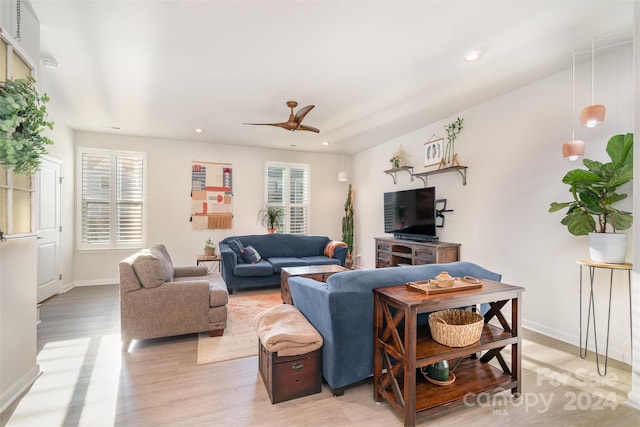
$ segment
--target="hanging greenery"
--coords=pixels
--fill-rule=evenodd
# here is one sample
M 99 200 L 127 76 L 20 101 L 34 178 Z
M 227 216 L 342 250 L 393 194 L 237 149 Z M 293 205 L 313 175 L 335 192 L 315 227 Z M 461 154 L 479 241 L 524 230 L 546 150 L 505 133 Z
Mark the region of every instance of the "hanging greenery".
M 31 175 L 36 172 L 40 164 L 40 157 L 46 154 L 46 145 L 54 144 L 52 140 L 42 135 L 46 128 L 53 129 L 53 122 L 47 121 L 47 112 L 44 104 L 49 101 L 48 96 L 38 94 L 35 84 L 35 79 L 29 77 L 25 79 L 9 80 L 0 83 L 0 162 L 4 168 L 13 168 L 14 173 Z

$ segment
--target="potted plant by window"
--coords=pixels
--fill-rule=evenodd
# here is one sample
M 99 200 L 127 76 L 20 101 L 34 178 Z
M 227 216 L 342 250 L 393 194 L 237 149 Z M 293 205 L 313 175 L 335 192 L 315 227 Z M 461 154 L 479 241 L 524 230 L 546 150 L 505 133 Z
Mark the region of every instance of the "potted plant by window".
M 258 214 L 258 222 L 262 224 L 267 230 L 271 234 L 276 233 L 278 228 L 282 227 L 284 218 L 284 212 L 282 208 L 273 206 L 265 205 L 265 209 L 260 210 Z
M 207 256 L 215 256 L 215 242 L 213 242 L 211 238 L 209 238 L 205 241 L 204 246 L 204 255 Z
M 584 159 L 583 163 L 587 170 L 575 169 L 568 172 L 561 181 L 569 186 L 574 200 L 567 202 L 552 202 L 548 212 L 554 212 L 567 208 L 567 212 L 561 223 L 566 226 L 572 235 L 589 235 L 590 257 L 592 261 L 608 263 L 624 263 L 626 254 L 627 233 L 617 233 L 617 231 L 631 228 L 633 219 L 631 213 L 617 209 L 614 205 L 618 202 L 627 198 L 627 194 L 616 193 L 618 188 L 632 180 L 633 176 L 633 134 L 615 135 L 609 139 L 606 150 L 611 160 L 607 163 Z
M 0 83 L 0 163 L 6 168 L 13 168 L 14 173 L 30 175 L 36 172 L 40 164 L 40 157 L 47 153 L 45 146 L 54 142 L 41 134 L 46 128 L 53 129 L 53 122 L 47 121 L 47 112 L 44 104 L 50 100 L 46 95 L 40 95 L 37 91 L 34 79 L 30 77 L 26 79 L 8 80 Z

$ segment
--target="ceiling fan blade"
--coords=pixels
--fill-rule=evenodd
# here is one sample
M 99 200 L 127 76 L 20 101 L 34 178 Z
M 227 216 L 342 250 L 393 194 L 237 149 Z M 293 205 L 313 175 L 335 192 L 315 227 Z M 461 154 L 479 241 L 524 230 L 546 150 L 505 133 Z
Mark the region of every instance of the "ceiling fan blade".
M 321 132 L 317 128 L 300 124 L 300 125 L 297 130 L 311 131 L 312 132 L 318 133 Z
M 296 129 L 295 124 L 293 124 L 289 122 L 285 122 L 281 123 L 242 123 L 246 125 L 268 126 L 273 126 L 283 128 L 287 130 L 294 130 Z
M 299 123 L 303 120 L 306 115 L 316 106 L 312 105 L 308 105 L 308 106 L 301 108 L 295 115 L 295 121 Z

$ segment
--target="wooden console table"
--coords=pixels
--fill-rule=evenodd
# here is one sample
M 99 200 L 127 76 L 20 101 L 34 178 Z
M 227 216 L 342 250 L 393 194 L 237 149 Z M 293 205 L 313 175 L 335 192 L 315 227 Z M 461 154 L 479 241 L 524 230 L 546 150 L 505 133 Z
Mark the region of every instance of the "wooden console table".
M 415 426 L 416 414 L 431 415 L 468 402 L 471 396 L 483 393 L 495 393 L 510 389 L 512 394 L 518 397 L 521 393 L 521 294 L 524 288 L 486 280 L 483 280 L 483 288 L 429 296 L 421 292 L 410 290 L 404 285 L 374 289 L 375 340 L 374 345 L 374 400 L 379 401 L 385 400 L 396 410 L 404 415 L 405 426 Z M 491 308 L 484 316 L 485 323 L 480 341 L 465 347 L 455 348 L 442 345 L 431 339 L 427 327 L 418 329 L 417 314 L 470 306 L 488 302 Z M 449 360 L 450 364 L 460 357 L 465 358 L 455 371 L 456 381 L 448 386 L 436 386 L 415 374 L 419 368 L 444 360 Z M 511 359 L 510 367 L 505 361 L 500 351 L 511 345 Z M 500 310 L 511 301 L 511 325 Z M 502 369 L 497 368 L 486 362 L 497 359 Z M 494 318 L 498 320 L 501 327 L 487 324 Z M 479 359 L 475 354 L 485 352 Z
M 376 268 L 409 265 L 416 265 L 438 263 L 448 263 L 460 260 L 460 244 L 456 243 L 438 242 L 419 242 L 382 237 L 375 238 L 376 246 Z

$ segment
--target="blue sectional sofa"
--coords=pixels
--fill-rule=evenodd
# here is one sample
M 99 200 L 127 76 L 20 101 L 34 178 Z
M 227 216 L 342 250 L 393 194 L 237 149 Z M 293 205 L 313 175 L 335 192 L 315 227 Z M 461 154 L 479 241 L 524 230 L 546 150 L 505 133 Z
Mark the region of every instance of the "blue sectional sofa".
M 454 263 L 382 268 L 367 270 L 354 270 L 333 274 L 325 283 L 302 277 L 290 277 L 288 282 L 294 304 L 322 335 L 324 343 L 322 349 L 323 376 L 335 395 L 341 395 L 346 387 L 373 375 L 374 321 L 374 301 L 372 289 L 386 286 L 401 285 L 407 282 L 431 279 L 444 271 L 455 277 L 472 276 L 487 280 L 500 281 L 502 276 L 469 262 L 458 261 Z
M 237 289 L 244 289 L 280 285 L 281 268 L 315 265 L 327 265 L 334 264 L 344 266 L 347 254 L 347 246 L 335 246 L 332 257 L 324 255 L 325 249 L 331 240 L 324 236 L 310 236 L 276 233 L 274 234 L 233 236 L 226 238 L 219 243 L 219 247 L 222 258 L 222 275 L 230 293 Z M 260 257 L 259 261 L 254 263 L 248 262 L 237 247 L 237 241 L 245 248 L 250 246 L 256 250 Z M 233 239 L 237 240 L 234 244 Z

